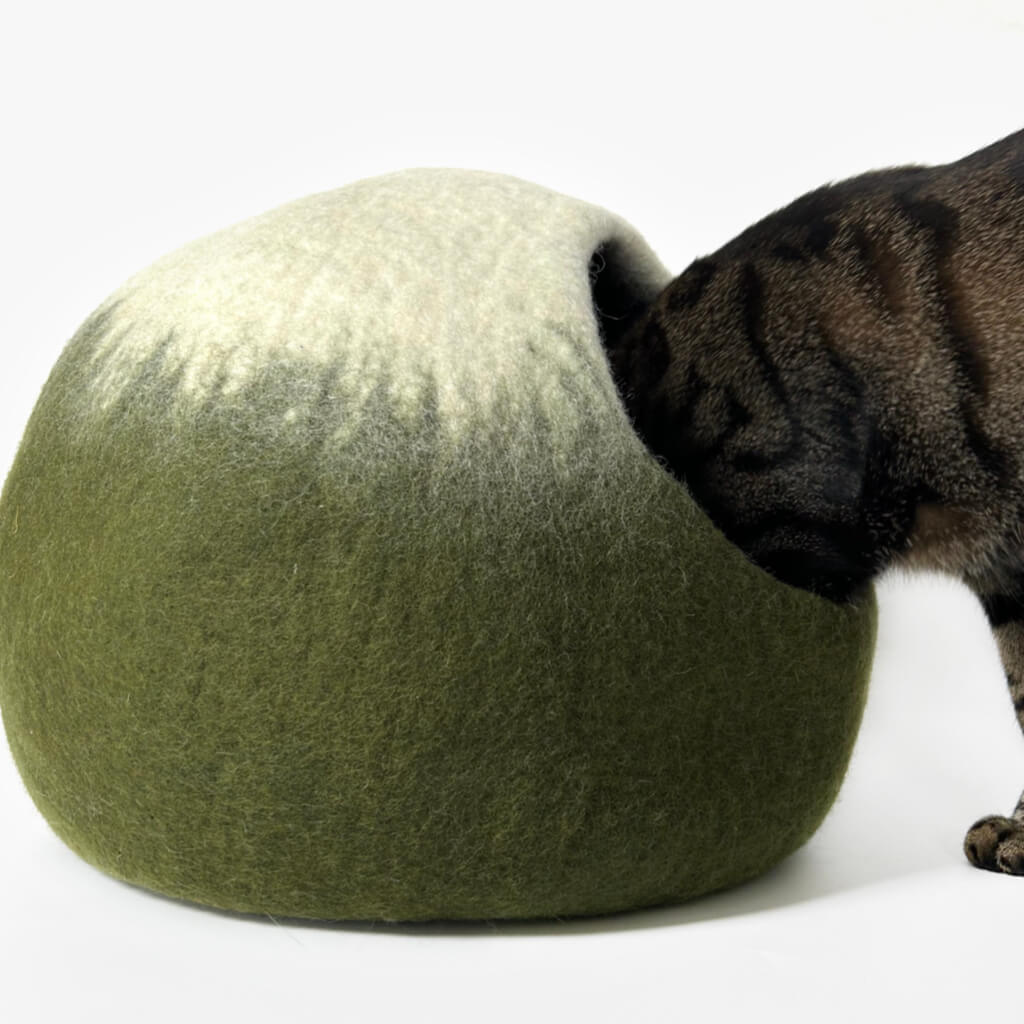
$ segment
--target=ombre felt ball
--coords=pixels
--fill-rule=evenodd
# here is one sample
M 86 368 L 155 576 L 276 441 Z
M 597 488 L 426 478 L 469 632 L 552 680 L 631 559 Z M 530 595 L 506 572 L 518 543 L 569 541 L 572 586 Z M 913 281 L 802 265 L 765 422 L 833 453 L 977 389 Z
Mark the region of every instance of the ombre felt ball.
M 874 636 L 874 598 L 843 608 L 782 585 L 753 566 L 720 535 L 635 435 L 611 378 L 602 342 L 633 304 L 651 299 L 669 276 L 635 231 L 607 212 L 510 177 L 428 169 L 387 176 L 300 201 L 187 246 L 130 280 L 88 320 L 61 355 L 32 416 L 0 502 L 0 702 L 10 745 L 29 792 L 57 834 L 86 860 L 120 879 L 190 901 L 234 910 L 323 919 L 507 918 L 593 914 L 682 900 L 754 877 L 809 839 L 837 794 L 860 719 Z

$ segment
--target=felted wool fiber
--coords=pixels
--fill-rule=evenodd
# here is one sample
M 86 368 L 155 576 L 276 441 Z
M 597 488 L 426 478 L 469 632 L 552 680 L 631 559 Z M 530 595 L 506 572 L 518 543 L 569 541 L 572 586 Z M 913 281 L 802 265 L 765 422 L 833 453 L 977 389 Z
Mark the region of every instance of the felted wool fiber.
M 728 544 L 636 438 L 605 363 L 595 299 L 611 331 L 618 312 L 658 290 L 668 275 L 634 231 L 607 212 L 514 179 L 479 173 L 425 170 L 386 176 L 297 202 L 192 244 L 133 278 L 91 317 L 61 355 L 33 414 L 0 502 L 0 697 L 9 743 L 33 799 L 60 837 L 89 862 L 126 881 L 218 908 L 325 919 L 497 918 L 592 914 L 686 899 L 755 876 L 803 843 L 819 824 L 839 788 L 861 714 L 874 636 L 874 599 L 845 610 L 771 580 Z

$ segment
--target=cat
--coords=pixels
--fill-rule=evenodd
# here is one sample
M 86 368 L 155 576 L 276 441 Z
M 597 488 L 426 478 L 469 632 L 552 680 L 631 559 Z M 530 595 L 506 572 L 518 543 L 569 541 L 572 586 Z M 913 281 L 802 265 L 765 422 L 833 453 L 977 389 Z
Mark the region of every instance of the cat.
M 953 163 L 875 171 L 812 191 L 751 227 L 711 256 L 698 259 L 653 301 L 604 334 L 610 367 L 634 427 L 651 452 L 685 485 L 717 526 L 757 564 L 781 580 L 837 602 L 852 601 L 880 572 L 894 565 L 953 573 L 978 595 L 992 626 L 1019 721 L 1024 729 L 1024 135 L 1024 130 Z M 963 846 L 969 862 L 984 869 L 1024 875 L 1024 793 L 1011 816 L 987 816 L 970 827 Z

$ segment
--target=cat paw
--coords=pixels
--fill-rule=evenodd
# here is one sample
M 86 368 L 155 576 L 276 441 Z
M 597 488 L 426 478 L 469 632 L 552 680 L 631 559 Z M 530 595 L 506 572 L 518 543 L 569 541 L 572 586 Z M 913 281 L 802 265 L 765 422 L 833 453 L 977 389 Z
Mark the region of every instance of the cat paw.
M 990 816 L 977 821 L 968 831 L 964 841 L 964 851 L 969 861 L 976 867 L 1009 874 L 1024 875 L 1024 825 L 1004 816 Z

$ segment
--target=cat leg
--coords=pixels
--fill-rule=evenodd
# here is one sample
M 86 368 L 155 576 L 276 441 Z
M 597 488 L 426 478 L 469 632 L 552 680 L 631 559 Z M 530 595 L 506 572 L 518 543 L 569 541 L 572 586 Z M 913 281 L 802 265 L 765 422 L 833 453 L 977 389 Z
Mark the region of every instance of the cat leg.
M 1024 794 L 1022 794 L 1011 817 L 993 815 L 979 820 L 968 831 L 964 841 L 964 851 L 969 861 L 976 866 L 989 870 L 1018 875 L 1024 874 Z M 1024 730 L 1024 603 L 1003 597 L 990 597 L 982 600 L 993 629 L 1018 720 Z

